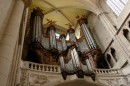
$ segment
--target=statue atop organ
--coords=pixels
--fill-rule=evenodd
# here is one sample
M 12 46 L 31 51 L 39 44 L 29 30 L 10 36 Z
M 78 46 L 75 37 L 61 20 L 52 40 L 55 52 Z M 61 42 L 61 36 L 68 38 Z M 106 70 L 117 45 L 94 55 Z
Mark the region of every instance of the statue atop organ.
M 28 39 L 27 41 L 31 40 L 30 41 L 27 47 L 28 47 L 27 54 L 27 60 L 43 64 L 60 65 L 62 73 L 61 71 L 61 73 L 64 79 L 66 79 L 67 75 L 69 75 L 76 74 L 78 78 L 83 78 L 84 76 L 85 75 L 92 76 L 90 75 L 94 76 L 93 73 L 93 68 L 96 68 L 97 66 L 98 60 L 101 56 L 101 51 L 99 47 L 97 45 L 94 39 L 92 34 L 87 26 L 87 22 L 85 17 L 78 17 L 77 23 L 80 25 L 80 28 L 83 35 L 82 40 L 81 39 L 77 39 L 75 35 L 75 29 L 73 29 L 70 25 L 67 31 L 67 33 L 69 36 L 69 40 L 66 40 L 66 36 L 65 33 L 60 35 L 59 39 L 56 39 L 56 34 L 55 36 L 56 31 L 55 22 L 51 20 L 52 21 L 48 20 L 48 26 L 47 28 L 43 28 L 43 24 L 42 23 L 44 15 L 42 11 L 38 8 L 36 9 L 34 9 L 31 14 L 30 25 L 30 35 L 31 39 Z M 43 29 L 46 29 L 46 32 L 43 32 Z

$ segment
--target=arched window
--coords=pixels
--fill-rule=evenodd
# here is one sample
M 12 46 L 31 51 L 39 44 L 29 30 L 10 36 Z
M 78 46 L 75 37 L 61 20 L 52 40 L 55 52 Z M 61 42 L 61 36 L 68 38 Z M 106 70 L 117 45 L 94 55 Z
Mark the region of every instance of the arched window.
M 128 27 L 130 28 L 130 20 L 128 23 Z
M 127 29 L 123 29 L 123 34 L 126 39 L 130 42 L 130 37 L 129 30 Z
M 113 63 L 110 55 L 108 53 L 107 56 L 107 60 L 112 68 L 114 65 L 114 63 Z
M 123 9 L 128 0 L 107 0 L 107 3 L 109 6 L 114 12 L 118 17 L 119 15 Z
M 117 61 L 116 54 L 114 53 L 116 53 L 114 48 L 111 48 L 111 53 L 115 60 L 116 61 Z

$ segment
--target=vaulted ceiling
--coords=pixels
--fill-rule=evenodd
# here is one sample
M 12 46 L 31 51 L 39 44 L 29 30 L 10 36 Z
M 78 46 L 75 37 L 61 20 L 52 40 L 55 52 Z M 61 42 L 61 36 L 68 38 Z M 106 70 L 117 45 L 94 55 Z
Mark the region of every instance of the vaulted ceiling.
M 47 19 L 54 21 L 56 21 L 56 25 L 57 25 L 65 29 L 68 29 L 68 26 L 66 24 L 70 23 L 70 24 L 74 26 L 72 27 L 75 27 L 77 22 L 76 16 L 80 16 L 85 15 L 87 18 L 91 12 L 96 13 L 94 14 L 98 13 L 97 4 L 96 6 L 97 0 L 32 0 L 32 5 L 31 3 L 30 9 L 32 9 L 38 7 L 42 9 L 44 14 L 45 14 L 44 17 L 43 24 L 46 24 L 48 22 Z

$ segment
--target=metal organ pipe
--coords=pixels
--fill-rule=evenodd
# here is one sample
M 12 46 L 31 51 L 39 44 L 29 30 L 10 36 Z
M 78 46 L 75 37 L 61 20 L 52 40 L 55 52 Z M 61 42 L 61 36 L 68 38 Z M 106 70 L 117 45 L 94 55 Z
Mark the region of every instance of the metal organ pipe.
M 34 17 L 33 29 L 33 35 L 32 40 L 35 41 L 35 37 L 36 31 L 35 32 L 36 24 L 36 17 Z
M 65 39 L 65 35 L 63 33 L 60 38 L 61 38 L 62 46 L 63 46 L 63 50 L 64 52 L 67 48 L 67 44 Z
M 95 67 L 94 62 L 92 57 L 89 57 L 89 62 L 92 68 L 94 68 Z
M 41 20 L 42 20 L 40 16 L 39 15 L 35 15 L 34 18 L 33 23 L 34 21 L 33 26 L 33 36 L 32 40 L 35 41 L 41 42 L 41 35 L 42 37 L 41 28 L 42 28 L 41 25 Z
M 66 50 L 67 49 L 67 45 L 65 39 L 66 38 L 62 38 L 63 48 L 63 50 Z
M 52 31 L 53 37 L 53 47 L 56 48 L 56 40 L 55 33 L 56 32 Z
M 92 73 L 92 69 L 89 59 L 86 59 L 86 63 L 90 73 L 91 71 Z
M 34 29 L 35 31 L 35 41 L 37 41 L 37 16 L 35 16 L 36 18 L 36 24 L 35 22 L 36 26 Z
M 74 33 L 70 33 L 70 37 L 73 42 L 76 42 L 76 38 Z
M 82 25 L 84 26 L 84 30 L 86 33 L 87 37 L 89 41 L 89 45 L 90 43 L 91 48 L 93 48 L 92 41 L 91 42 L 91 37 L 89 35 L 88 30 L 87 32 L 88 27 L 87 29 L 83 23 Z
M 90 48 L 92 48 L 90 40 L 87 33 L 83 24 L 81 24 L 81 26 L 85 36 Z
M 74 65 L 77 70 L 81 69 L 81 66 L 78 54 L 75 48 L 74 47 L 71 51 L 72 58 Z
M 77 42 L 76 39 L 74 32 L 75 32 L 74 29 L 70 28 L 69 30 L 68 28 L 69 37 L 72 43 L 73 42 Z
M 41 31 L 42 25 L 42 19 L 39 15 L 39 31 L 40 40 L 41 42 L 42 33 L 42 29 Z
M 53 43 L 55 48 L 57 48 L 56 45 L 56 38 L 54 30 L 53 32 L 54 34 L 53 39 Z
M 87 41 L 89 45 L 90 49 L 96 48 L 96 45 L 94 41 L 90 32 L 87 27 L 87 25 L 83 22 L 82 21 L 81 26 L 83 31 Z
M 52 33 L 50 29 L 50 44 L 52 49 L 52 44 L 53 46 L 52 41 Z
M 38 17 L 36 15 L 36 29 L 35 27 L 36 33 L 36 41 L 38 41 Z
M 93 43 L 91 39 L 91 36 L 89 34 L 88 29 L 89 28 L 85 27 L 87 25 L 83 24 L 84 25 L 85 29 L 85 30 L 87 33 L 88 37 L 90 41 L 91 48 L 94 48 Z
M 54 47 L 56 49 L 57 48 L 56 45 L 56 40 L 55 33 L 53 27 L 50 27 L 50 42 L 52 50 Z
M 65 66 L 64 57 L 62 55 L 59 57 L 60 61 L 61 70 L 64 71 L 66 69 Z
M 78 48 L 78 50 L 80 50 L 79 47 L 80 48 L 78 43 L 74 32 L 75 32 L 75 30 L 71 28 L 67 31 L 69 33 L 69 37 L 71 41 L 72 45 L 74 43 Z
M 85 23 L 84 24 L 85 26 L 89 36 L 94 47 L 95 49 L 96 47 L 96 46 L 93 39 L 91 34 L 90 33 L 90 32 L 87 27 Z
M 37 16 L 38 20 L 38 41 L 40 41 L 40 20 L 39 16 Z

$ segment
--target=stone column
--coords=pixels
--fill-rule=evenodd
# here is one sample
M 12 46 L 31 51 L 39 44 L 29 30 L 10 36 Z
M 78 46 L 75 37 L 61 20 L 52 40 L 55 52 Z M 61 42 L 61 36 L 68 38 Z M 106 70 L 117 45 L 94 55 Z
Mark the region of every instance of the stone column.
M 10 72 L 8 79 L 8 83 L 7 86 L 16 86 L 16 84 L 20 83 L 20 78 L 21 72 L 20 65 L 21 67 L 20 63 L 21 65 L 21 59 L 23 47 L 25 34 L 26 26 L 27 22 L 28 12 L 29 8 L 27 7 L 26 7 L 23 12 L 22 21 L 21 21 L 19 37 L 18 36 L 17 42 L 15 48 L 14 54 L 11 67 L 12 71 L 11 69 Z
M 23 18 L 24 16 L 22 24 L 22 30 L 21 43 L 19 45 L 19 55 L 17 56 L 18 60 L 16 64 L 17 66 L 16 72 L 17 76 L 15 78 L 14 85 L 18 84 L 20 81 L 20 76 L 21 78 L 20 74 L 21 76 L 21 70 L 20 65 L 21 67 L 21 63 L 22 59 L 21 61 L 22 55 L 23 47 L 25 35 L 26 28 L 27 24 L 27 20 L 29 9 L 29 7 L 28 7 L 24 10 L 24 14 Z
M 108 19 L 104 13 L 101 13 L 98 15 L 101 21 L 106 28 L 108 32 L 109 32 L 112 37 L 114 37 L 114 36 L 116 33 L 116 31 L 114 27 L 110 21 Z
M 0 86 L 6 86 L 9 73 L 11 69 L 10 69 L 11 67 L 13 56 L 15 48 L 16 42 L 17 41 L 19 32 L 20 24 L 23 12 L 24 6 L 24 5 L 23 1 L 19 0 L 16 0 L 16 1 L 13 11 L 12 9 L 12 13 L 8 22 L 8 24 L 6 28 L 5 27 L 5 32 L 0 42 Z

